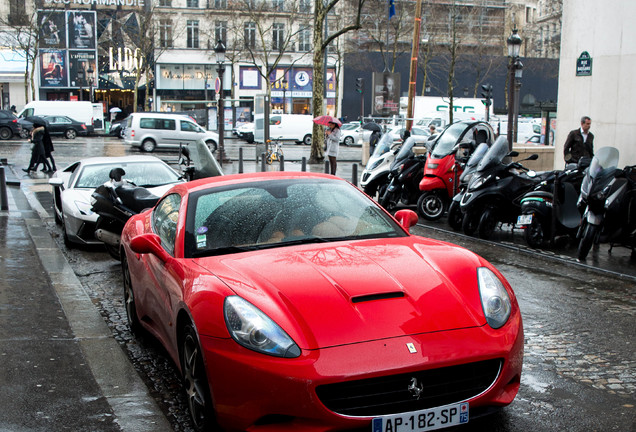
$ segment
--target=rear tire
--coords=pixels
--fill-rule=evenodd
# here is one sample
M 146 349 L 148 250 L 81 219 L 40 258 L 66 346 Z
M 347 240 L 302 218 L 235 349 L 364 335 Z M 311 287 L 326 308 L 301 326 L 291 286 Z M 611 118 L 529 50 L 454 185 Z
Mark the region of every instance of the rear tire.
M 479 224 L 479 220 L 478 215 L 474 214 L 471 212 L 463 213 L 462 228 L 463 231 L 466 235 L 473 236 Z
M 354 137 L 348 136 L 344 139 L 343 143 L 347 146 L 350 146 L 354 144 L 354 139 L 352 138 Z
M 417 212 L 425 219 L 432 221 L 440 219 L 444 214 L 446 207 L 446 203 L 441 194 L 436 191 L 427 191 L 420 196 L 417 202 Z
M 1 129 L 0 127 L 0 139 L 4 140 L 8 140 L 12 137 L 13 133 L 11 129 L 6 127 L 2 127 Z
M 483 213 L 479 221 L 478 230 L 478 234 L 479 238 L 484 239 L 490 239 L 495 231 L 498 221 L 496 215 L 496 209 L 491 207 L 487 207 Z
M 312 143 L 312 135 L 310 134 L 308 134 L 303 137 L 303 141 L 302 141 L 304 145 L 311 145 Z
M 67 139 L 75 139 L 77 136 L 77 131 L 73 129 L 67 129 L 64 134 Z
M 534 214 L 531 224 L 525 228 L 524 236 L 527 244 L 532 248 L 540 248 L 543 244 L 546 238 L 545 231 L 543 226 L 540 220 L 538 219 L 536 214 Z
M 599 226 L 587 223 L 578 247 L 577 256 L 579 260 L 584 261 L 586 258 L 592 246 L 597 233 L 599 228 Z
M 156 147 L 156 143 L 151 139 L 147 139 L 142 142 L 141 146 L 141 150 L 144 152 L 152 152 L 154 151 Z
M 448 214 L 448 222 L 451 228 L 456 231 L 460 231 L 462 229 L 463 215 L 461 211 L 460 204 L 456 201 L 452 201 L 449 207 Z

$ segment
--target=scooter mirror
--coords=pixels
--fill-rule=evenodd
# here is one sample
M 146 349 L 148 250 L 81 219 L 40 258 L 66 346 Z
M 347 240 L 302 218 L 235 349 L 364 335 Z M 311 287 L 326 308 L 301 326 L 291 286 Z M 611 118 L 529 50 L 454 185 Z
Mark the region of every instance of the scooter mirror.
M 516 151 L 512 151 L 508 153 L 507 157 L 518 157 L 519 155 L 520 154 Z

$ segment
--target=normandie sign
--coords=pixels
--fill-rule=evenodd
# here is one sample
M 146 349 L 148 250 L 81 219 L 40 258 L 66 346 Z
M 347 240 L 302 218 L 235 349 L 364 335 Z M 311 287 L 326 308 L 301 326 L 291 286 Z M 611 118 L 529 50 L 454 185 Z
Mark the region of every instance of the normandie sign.
M 45 4 L 58 4 L 81 5 L 91 5 L 111 7 L 123 6 L 134 7 L 141 7 L 145 6 L 145 0 L 45 0 Z

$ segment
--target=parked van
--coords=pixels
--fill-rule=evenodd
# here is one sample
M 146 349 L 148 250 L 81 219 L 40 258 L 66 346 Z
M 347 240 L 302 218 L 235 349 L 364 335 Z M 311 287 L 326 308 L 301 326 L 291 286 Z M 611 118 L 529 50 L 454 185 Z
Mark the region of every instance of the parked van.
M 270 127 L 270 139 L 280 139 L 284 141 L 288 141 L 292 140 L 298 143 L 303 143 L 306 145 L 311 145 L 313 124 L 313 117 L 309 115 L 283 114 L 272 114 L 269 119 Z M 260 125 L 256 120 L 256 128 Z M 262 124 L 262 119 L 260 123 Z
M 94 103 L 87 101 L 33 101 L 26 104 L 22 110 L 18 115 L 19 118 L 48 115 L 65 116 L 85 124 L 89 134 L 94 132 L 97 129 L 103 129 L 103 108 L 101 103 Z M 98 106 L 97 110 L 93 106 Z
M 192 120 L 192 118 L 186 115 L 170 113 L 157 113 L 137 112 L 129 115 L 125 128 L 125 143 L 138 148 L 145 152 L 151 152 L 158 148 L 178 148 L 180 144 L 188 145 L 203 138 L 211 152 L 216 151 L 218 142 L 218 134 L 204 129 Z

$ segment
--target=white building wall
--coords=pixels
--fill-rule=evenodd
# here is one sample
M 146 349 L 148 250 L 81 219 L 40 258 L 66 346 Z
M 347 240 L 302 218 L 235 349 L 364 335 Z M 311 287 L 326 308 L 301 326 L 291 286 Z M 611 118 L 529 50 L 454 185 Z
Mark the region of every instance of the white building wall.
M 559 76 L 558 106 L 554 166 L 560 169 L 563 165 L 563 145 L 570 130 L 580 127 L 580 117 L 586 115 L 592 118 L 591 132 L 595 135 L 594 144 L 595 151 L 604 146 L 616 146 L 620 152 L 619 167 L 636 164 L 636 80 L 634 76 L 636 69 L 636 27 L 633 20 L 636 15 L 636 0 L 608 0 L 601 3 L 596 0 L 563 0 L 563 19 Z M 576 76 L 576 60 L 584 50 L 592 56 L 592 76 Z

